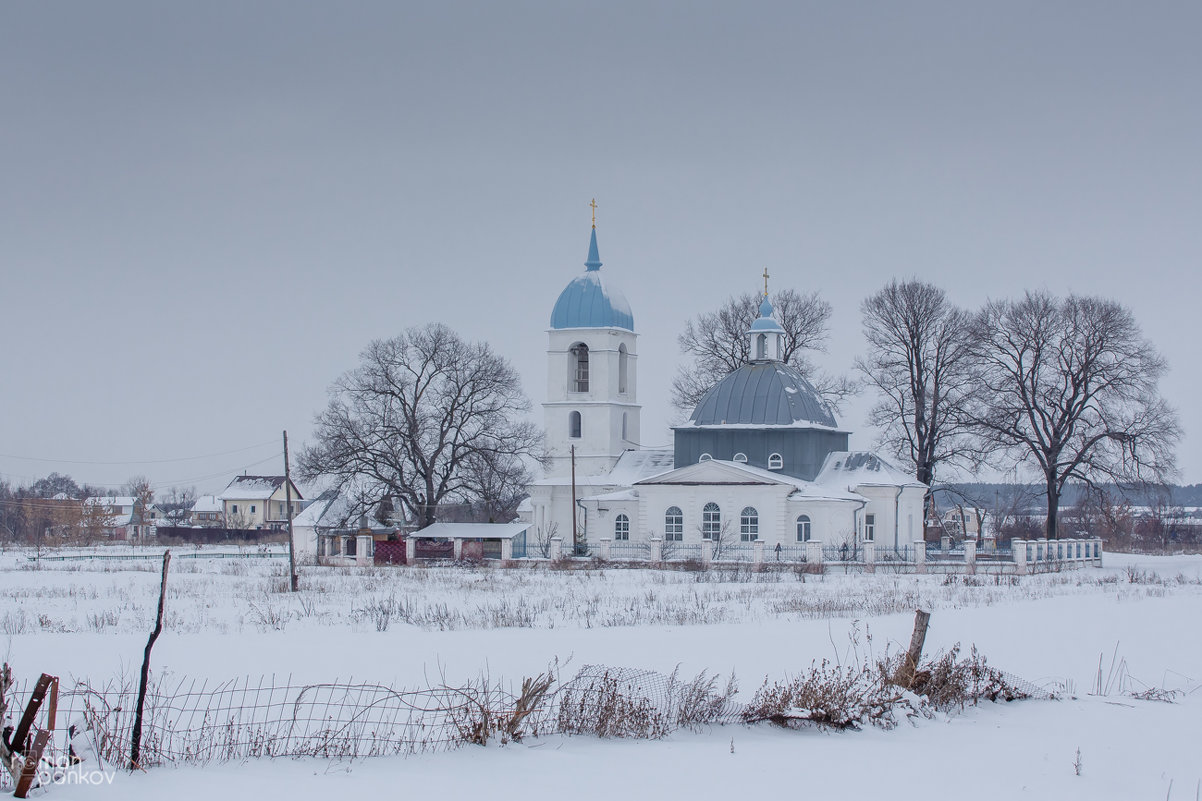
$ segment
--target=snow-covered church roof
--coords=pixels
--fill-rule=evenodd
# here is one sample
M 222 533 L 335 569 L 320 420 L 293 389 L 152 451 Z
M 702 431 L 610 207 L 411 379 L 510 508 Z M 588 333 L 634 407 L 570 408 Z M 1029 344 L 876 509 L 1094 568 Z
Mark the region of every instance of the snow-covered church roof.
M 855 452 L 831 452 L 826 458 L 815 482 L 829 486 L 906 486 L 925 487 L 914 476 L 894 466 L 874 453 L 863 451 Z
M 607 473 L 591 476 L 576 476 L 577 487 L 628 487 L 640 480 L 671 471 L 674 466 L 674 455 L 672 449 L 644 449 L 642 450 L 628 450 L 622 453 L 614 467 Z M 548 476 L 531 483 L 535 486 L 565 486 L 571 483 L 571 476 Z

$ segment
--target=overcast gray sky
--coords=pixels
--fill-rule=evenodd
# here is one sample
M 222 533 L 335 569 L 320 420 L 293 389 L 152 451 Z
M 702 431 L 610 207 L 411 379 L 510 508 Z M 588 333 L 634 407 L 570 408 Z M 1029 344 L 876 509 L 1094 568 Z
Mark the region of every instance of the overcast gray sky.
M 1114 296 L 1128 303 L 1172 367 L 1162 391 L 1180 411 L 1187 432 L 1178 452 L 1185 482 L 1202 482 L 1197 270 L 1202 256 L 1202 3 L 688 3 L 206 2 L 7 3 L 0 13 L 0 378 L 0 475 L 21 483 L 57 470 L 88 482 L 117 485 L 133 474 L 214 490 L 239 471 L 274 472 L 281 429 L 302 444 L 335 376 L 353 366 L 366 342 L 434 319 L 491 344 L 516 365 L 535 404 L 544 400 L 546 329 L 553 300 L 586 260 L 590 198 L 597 197 L 602 268 L 629 298 L 635 314 L 646 445 L 668 443 L 668 392 L 684 319 L 758 285 L 766 265 L 775 285 L 818 291 L 835 306 L 826 368 L 846 372 L 861 348 L 859 301 L 896 275 L 933 281 L 966 307 L 1033 288 Z M 865 397 L 842 415 L 856 446 L 870 446 Z

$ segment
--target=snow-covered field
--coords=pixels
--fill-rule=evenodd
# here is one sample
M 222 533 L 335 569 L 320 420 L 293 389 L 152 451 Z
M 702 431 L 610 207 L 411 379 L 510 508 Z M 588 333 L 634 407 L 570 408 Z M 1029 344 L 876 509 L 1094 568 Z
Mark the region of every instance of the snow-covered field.
M 489 675 L 515 685 L 557 659 L 567 675 L 586 664 L 736 675 L 746 697 L 766 678 L 781 678 L 821 659 L 866 660 L 905 647 L 917 606 L 933 612 L 926 652 L 975 644 L 991 664 L 1062 693 L 1062 700 L 989 704 L 886 731 L 836 733 L 727 726 L 652 741 L 602 741 L 586 737 L 560 737 L 411 757 L 338 762 L 294 758 L 154 770 L 134 776 L 119 773 L 112 785 L 51 788 L 54 798 L 244 798 L 268 794 L 299 798 L 393 795 L 512 798 L 714 798 L 759 792 L 815 795 L 824 798 L 894 797 L 1057 798 L 1196 798 L 1202 777 L 1197 719 L 1202 709 L 1202 557 L 1135 557 L 1107 554 L 1105 568 L 1018 578 L 921 576 L 890 574 L 801 576 L 795 572 L 495 569 L 479 568 L 303 568 L 301 593 L 287 594 L 283 559 L 177 559 L 171 564 L 166 629 L 155 648 L 154 667 L 159 677 L 218 679 L 267 673 L 305 683 L 355 679 L 413 688 Z M 45 672 L 98 684 L 136 673 L 157 604 L 159 564 L 153 560 L 30 562 L 22 552 L 0 554 L 0 652 L 22 678 Z M 1178 691 L 1174 703 L 1136 700 L 1126 692 L 1151 687 Z M 1100 662 L 1107 694 L 1094 695 Z

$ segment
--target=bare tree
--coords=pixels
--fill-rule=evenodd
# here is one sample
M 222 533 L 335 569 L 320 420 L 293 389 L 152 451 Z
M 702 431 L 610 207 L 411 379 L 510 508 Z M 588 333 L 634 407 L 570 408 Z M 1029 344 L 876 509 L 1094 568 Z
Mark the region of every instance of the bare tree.
M 1057 520 L 1062 492 L 1070 480 L 1092 485 L 1107 480 L 1123 483 L 1161 481 L 1175 472 L 1173 445 L 1181 433 L 1176 414 L 1159 395 L 1158 382 L 1166 369 L 1165 361 L 1143 336 L 1131 312 L 1117 301 L 1072 295 L 1061 300 L 1043 292 L 1027 293 L 1021 300 L 989 302 L 974 320 L 974 356 L 979 362 L 978 383 L 970 403 L 970 417 L 978 438 L 978 456 L 1003 454 L 1019 462 L 1033 462 L 1041 473 L 1047 496 L 1046 535 L 1051 538 L 1058 536 Z
M 882 432 L 881 443 L 897 456 L 911 463 L 916 480 L 931 486 L 935 481 L 939 465 L 960 455 L 959 446 L 966 429 L 963 408 L 972 380 L 969 314 L 951 303 L 942 289 L 916 280 L 901 282 L 894 280 L 862 303 L 863 329 L 869 348 L 867 355 L 856 360 L 857 369 L 877 391 L 880 399 L 870 412 L 870 423 Z M 929 489 L 923 504 L 928 521 L 934 514 L 933 497 Z
M 177 526 L 182 525 L 198 499 L 196 487 L 172 487 L 168 489 L 159 505 L 162 510 L 169 525 Z
M 143 475 L 130 477 L 123 488 L 123 492 L 134 498 L 139 509 L 144 510 L 154 503 L 156 497 L 150 479 Z
M 534 537 L 534 547 L 538 555 L 544 558 L 550 558 L 551 540 L 557 536 L 558 532 L 558 524 L 554 522 L 549 522 L 538 526 L 535 530 Z
M 1168 551 L 1174 541 L 1182 532 L 1185 511 L 1182 505 L 1174 501 L 1172 487 L 1166 484 L 1151 487 L 1145 512 L 1135 527 L 1135 532 L 1143 540 L 1162 551 Z
M 704 524 L 699 524 L 696 530 L 700 533 L 703 548 L 708 545 L 711 549 L 711 558 L 717 560 L 722 558 L 728 550 L 734 546 L 733 528 L 729 519 L 724 516 L 721 520 L 716 530 L 707 530 Z
M 518 455 L 484 451 L 471 454 L 464 460 L 464 495 L 467 502 L 477 509 L 484 522 L 510 522 L 516 517 L 517 507 L 527 495 L 526 489 L 533 477 L 525 459 Z
M 359 366 L 340 377 L 331 388 L 329 405 L 315 420 L 315 444 L 302 450 L 298 462 L 301 476 L 310 479 L 323 476 L 332 478 L 340 490 L 360 499 L 394 497 L 421 528 L 436 522 L 439 503 L 471 492 L 468 463 L 474 459 L 535 458 L 540 452 L 541 436 L 536 426 L 519 418 L 531 407 L 513 367 L 484 343 L 468 343 L 443 324 L 410 328 L 394 339 L 373 341 L 362 353 Z
M 702 313 L 687 321 L 677 343 L 687 361 L 681 365 L 672 387 L 672 404 L 680 410 L 691 411 L 709 389 L 726 375 L 746 363 L 750 356 L 750 345 L 747 333 L 758 314 L 763 295 L 748 293 L 730 299 L 715 311 Z M 786 288 L 770 296 L 777 321 L 785 331 L 782 359 L 807 377 L 827 402 L 837 409 L 840 403 L 856 391 L 854 385 L 845 378 L 822 374 L 806 357 L 806 351 L 824 351 L 827 335 L 827 325 L 833 309 L 816 292 L 805 295 Z

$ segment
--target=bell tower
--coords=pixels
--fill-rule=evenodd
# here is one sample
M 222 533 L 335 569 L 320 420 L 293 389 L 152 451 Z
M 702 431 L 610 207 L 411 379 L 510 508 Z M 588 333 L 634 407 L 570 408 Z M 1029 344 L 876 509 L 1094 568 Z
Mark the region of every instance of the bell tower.
M 637 401 L 637 337 L 630 308 L 621 290 L 605 281 L 601 271 L 594 215 L 585 273 L 572 280 L 559 296 L 552 312 L 548 334 L 547 402 L 543 404 L 546 447 L 551 463 L 547 475 L 560 476 L 570 474 L 573 447 L 577 476 L 602 475 L 610 470 L 624 451 L 640 447 L 640 407 Z

